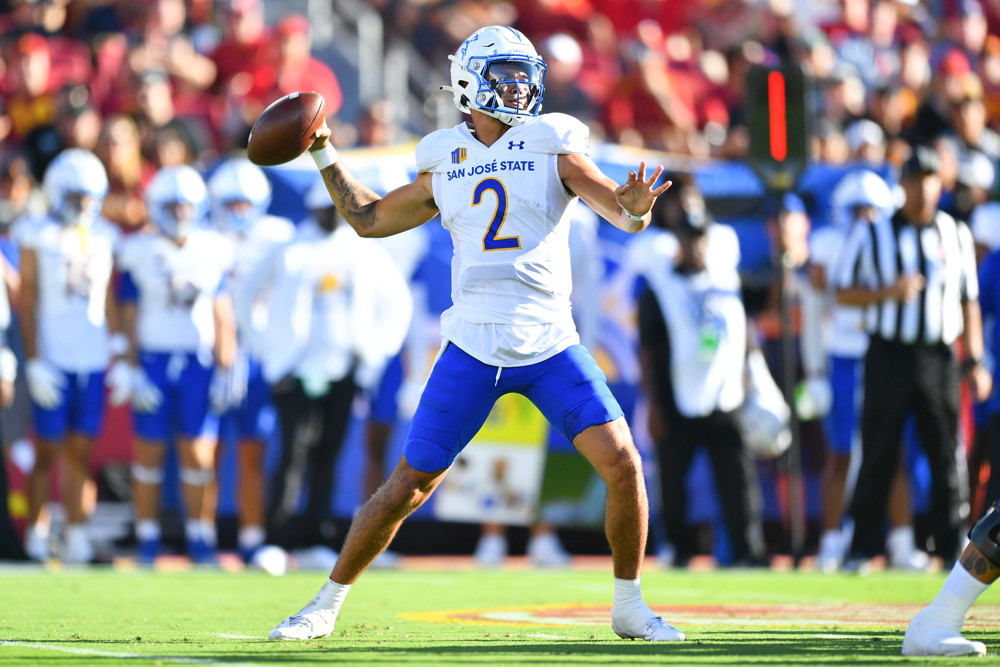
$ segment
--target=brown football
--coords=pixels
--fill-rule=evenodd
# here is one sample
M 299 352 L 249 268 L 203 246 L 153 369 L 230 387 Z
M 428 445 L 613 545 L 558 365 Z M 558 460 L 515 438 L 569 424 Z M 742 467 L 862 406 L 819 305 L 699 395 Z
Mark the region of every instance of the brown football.
M 278 99 L 269 105 L 260 115 L 252 128 L 248 139 L 247 156 L 251 162 L 263 166 L 273 166 L 291 161 L 308 149 L 312 143 L 312 136 L 324 123 L 325 99 L 317 92 L 295 92 Z

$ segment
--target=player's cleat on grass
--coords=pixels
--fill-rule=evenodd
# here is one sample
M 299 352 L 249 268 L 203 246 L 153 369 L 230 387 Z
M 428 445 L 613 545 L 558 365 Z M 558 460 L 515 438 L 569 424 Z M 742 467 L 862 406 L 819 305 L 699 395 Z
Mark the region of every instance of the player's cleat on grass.
M 25 531 L 24 550 L 30 559 L 41 562 L 45 562 L 51 558 L 51 551 L 49 545 L 49 536 L 47 531 L 41 531 L 34 525 L 29 525 Z
M 531 537 L 527 546 L 527 555 L 531 564 L 538 567 L 561 568 L 568 566 L 571 559 L 570 554 L 565 551 L 556 535 L 551 532 L 543 532 Z
M 147 539 L 138 541 L 137 562 L 141 565 L 145 565 L 150 566 L 154 564 L 156 558 L 160 552 L 160 539 Z
M 387 550 L 380 553 L 371 564 L 369 567 L 372 569 L 397 569 L 401 566 L 402 560 L 402 556 L 397 552 Z
M 612 608 L 612 630 L 620 637 L 624 639 L 639 639 L 656 642 L 667 641 L 683 641 L 687 638 L 685 633 L 667 623 L 659 616 L 655 615 L 647 605 L 643 604 L 642 608 L 629 613 L 617 613 Z
M 481 535 L 474 552 L 473 556 L 475 563 L 481 567 L 497 567 L 501 566 L 506 558 L 508 551 L 507 539 L 503 534 L 493 533 Z
M 339 609 L 322 608 L 318 602 L 319 594 L 296 614 L 285 619 L 269 632 L 269 639 L 276 640 L 305 640 L 321 638 L 328 636 L 333 632 Z
M 207 542 L 203 539 L 188 539 L 186 542 L 186 552 L 193 564 L 200 565 L 218 565 L 217 555 L 215 547 Z
M 298 569 L 304 571 L 309 571 L 330 572 L 335 565 L 338 558 L 337 552 L 330 548 L 324 545 L 316 545 L 304 549 L 296 550 L 294 554 Z
M 85 526 L 77 524 L 70 524 L 65 531 L 65 537 L 61 559 L 63 563 L 70 564 L 85 564 L 89 563 L 94 559 L 95 553 L 89 536 Z
M 936 618 L 925 608 L 912 619 L 904 636 L 902 647 L 902 656 L 941 656 L 950 657 L 973 656 L 980 657 L 985 655 L 986 647 L 982 642 L 969 640 L 963 637 L 959 631 Z

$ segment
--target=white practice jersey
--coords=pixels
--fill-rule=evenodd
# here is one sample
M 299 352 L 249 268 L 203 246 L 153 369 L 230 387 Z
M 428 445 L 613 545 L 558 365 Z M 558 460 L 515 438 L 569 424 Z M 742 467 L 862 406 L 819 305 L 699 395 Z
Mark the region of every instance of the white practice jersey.
M 547 114 L 512 127 L 489 148 L 475 138 L 466 124 L 430 133 L 416 147 L 417 170 L 433 174 L 433 195 L 444 227 L 450 232 L 454 246 L 452 266 L 452 306 L 442 316 L 442 336 L 482 362 L 497 366 L 521 366 L 544 360 L 579 342 L 571 312 L 570 298 L 572 283 L 568 240 L 570 224 L 567 208 L 574 197 L 562 184 L 558 171 L 558 155 L 588 152 L 588 128 L 578 121 L 564 114 Z
M 234 259 L 230 287 L 233 295 L 240 289 L 242 284 L 271 251 L 280 245 L 288 242 L 295 236 L 295 226 L 290 220 L 276 216 L 266 215 L 252 225 L 246 234 L 234 233 L 226 234 L 234 246 Z M 248 326 L 256 332 L 262 331 L 266 320 L 266 305 L 261 301 L 251 310 L 250 321 L 237 321 L 241 334 Z
M 140 349 L 152 352 L 171 352 L 210 353 L 215 343 L 214 301 L 233 265 L 234 255 L 232 243 L 220 233 L 200 227 L 191 228 L 183 245 L 179 245 L 170 238 L 158 233 L 144 233 L 131 236 L 123 242 L 118 258 L 121 270 L 129 273 L 138 291 L 137 342 Z
M 373 241 L 361 238 L 346 224 L 330 235 L 311 223 L 303 223 L 295 239 L 272 252 L 235 294 L 236 311 L 244 311 L 265 294 L 268 305 L 266 325 L 263 332 L 262 365 L 265 379 L 272 384 L 289 374 L 306 380 L 335 381 L 347 376 L 356 362 L 378 366 L 400 351 L 412 312 L 412 300 L 404 280 L 386 253 Z
M 865 330 L 862 307 L 842 305 L 836 301 L 834 283 L 847 234 L 845 230 L 831 224 L 813 232 L 809 237 L 810 261 L 823 268 L 827 288 L 825 298 L 829 315 L 829 330 L 824 332 L 825 347 L 828 353 L 835 356 L 849 358 L 862 358 L 868 347 L 868 336 Z
M 112 272 L 115 248 L 119 240 L 119 232 L 113 224 L 99 216 L 89 227 L 68 227 L 52 217 L 44 216 L 18 227 L 15 240 L 22 248 L 34 250 L 37 258 L 37 297 L 36 314 L 38 355 L 64 371 L 89 373 L 103 370 L 109 362 L 108 329 L 106 314 L 107 291 Z

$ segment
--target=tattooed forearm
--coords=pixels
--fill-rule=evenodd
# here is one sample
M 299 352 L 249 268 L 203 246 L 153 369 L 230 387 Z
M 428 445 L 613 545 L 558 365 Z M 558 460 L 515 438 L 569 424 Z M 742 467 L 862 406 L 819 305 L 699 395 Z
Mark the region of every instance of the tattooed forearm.
M 322 171 L 322 176 L 333 201 L 337 209 L 348 222 L 359 231 L 371 229 L 375 222 L 375 205 L 380 198 L 377 194 L 354 178 L 347 169 L 338 162 L 331 167 Z
M 961 558 L 961 563 L 964 568 L 977 579 L 985 583 L 990 583 L 1000 577 L 1000 568 L 987 558 L 973 545 L 969 545 Z

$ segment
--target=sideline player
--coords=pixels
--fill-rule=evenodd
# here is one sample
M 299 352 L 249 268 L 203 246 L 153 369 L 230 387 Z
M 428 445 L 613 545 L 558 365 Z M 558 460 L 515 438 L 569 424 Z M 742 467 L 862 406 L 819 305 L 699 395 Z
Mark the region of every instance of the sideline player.
M 36 462 L 28 480 L 29 513 L 24 546 L 30 558 L 43 561 L 50 556 L 44 505 L 48 497 L 52 465 L 61 456 L 66 464 L 64 503 L 67 516 L 61 558 L 66 563 L 88 563 L 95 555 L 88 532 L 85 496 L 91 450 L 103 424 L 105 371 L 112 355 L 125 354 L 127 341 L 117 330 L 117 305 L 109 290 L 118 231 L 98 213 L 109 186 L 105 169 L 93 152 L 71 148 L 59 154 L 47 169 L 43 184 L 50 208 L 48 215 L 38 220 L 25 219 L 15 233 L 21 252 L 21 323 L 27 361 L 25 369 L 36 435 Z M 120 372 L 106 376 L 113 388 L 112 403 L 124 402 Z
M 566 208 L 577 197 L 622 230 L 636 234 L 647 227 L 653 202 L 670 184 L 653 187 L 663 170 L 659 166 L 647 180 L 643 161 L 620 187 L 587 158 L 588 132 L 581 122 L 561 114 L 540 115 L 545 64 L 524 34 L 505 26 L 490 26 L 473 33 L 451 58 L 451 91 L 458 109 L 471 115 L 471 123 L 431 133 L 416 146 L 417 179 L 380 197 L 352 177 L 328 142 L 330 130 L 321 127 L 310 150 L 338 210 L 362 237 L 389 236 L 423 224 L 438 214 L 454 239 L 452 305 L 442 316 L 443 344 L 411 424 L 402 458 L 388 480 L 356 515 L 330 578 L 309 604 L 273 628 L 269 638 L 306 640 L 330 635 L 349 588 L 389 544 L 404 519 L 430 497 L 457 456 L 482 425 L 496 399 L 515 391 L 529 398 L 597 470 L 607 485 L 606 532 L 612 551 L 615 582 L 611 627 L 621 638 L 679 642 L 686 636 L 654 614 L 642 599 L 639 580 L 648 529 L 648 504 L 640 460 L 622 411 L 608 389 L 605 376 L 579 340 L 570 309 L 571 276 Z
M 133 467 L 136 530 L 141 564 L 152 564 L 160 550 L 160 526 L 156 518 L 163 473 L 164 445 L 175 435 L 186 516 L 185 531 L 188 555 L 195 563 L 215 563 L 216 534 L 215 517 L 215 454 L 219 419 L 209 411 L 210 386 L 216 366 L 230 367 L 235 350 L 235 329 L 229 296 L 222 286 L 232 263 L 232 245 L 220 234 L 197 224 L 206 216 L 209 202 L 207 188 L 199 173 L 187 164 L 160 169 L 146 190 L 146 203 L 152 230 L 127 237 L 117 257 L 123 274 L 119 288 L 124 331 L 131 337 L 132 401 L 135 435 Z
M 262 306 L 251 309 L 244 319 L 236 309 L 238 344 L 235 361 L 228 369 L 218 371 L 213 381 L 212 408 L 224 418 L 235 420 L 238 436 L 238 552 L 244 562 L 250 564 L 265 541 L 264 510 L 266 487 L 264 480 L 265 443 L 270 431 L 267 416 L 272 393 L 261 373 L 260 331 L 263 314 Z M 272 195 L 271 185 L 263 171 L 244 157 L 227 159 L 214 171 L 207 183 L 211 204 L 211 218 L 216 228 L 229 238 L 234 248 L 234 259 L 231 277 L 230 292 L 235 295 L 246 278 L 273 249 L 293 238 L 296 229 L 290 220 L 266 214 Z

